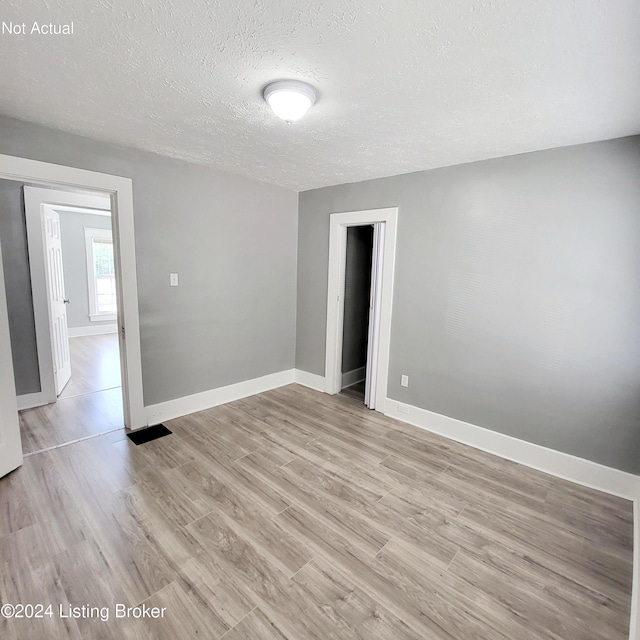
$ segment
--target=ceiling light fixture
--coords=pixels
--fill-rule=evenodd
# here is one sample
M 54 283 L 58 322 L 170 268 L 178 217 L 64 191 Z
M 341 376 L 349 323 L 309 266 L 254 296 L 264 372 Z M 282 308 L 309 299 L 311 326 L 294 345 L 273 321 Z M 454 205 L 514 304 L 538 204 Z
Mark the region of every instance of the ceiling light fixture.
M 316 102 L 317 96 L 315 89 L 306 83 L 294 80 L 277 80 L 266 85 L 263 91 L 263 97 L 277 116 L 288 122 L 292 122 L 298 120 L 303 117 L 312 105 Z

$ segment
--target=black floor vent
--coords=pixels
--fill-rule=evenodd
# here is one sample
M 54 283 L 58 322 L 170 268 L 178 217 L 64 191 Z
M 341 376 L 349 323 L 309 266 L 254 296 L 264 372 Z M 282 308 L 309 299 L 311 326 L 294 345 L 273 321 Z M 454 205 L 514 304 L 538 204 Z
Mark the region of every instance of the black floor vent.
M 143 444 L 170 434 L 173 433 L 162 424 L 157 424 L 159 425 L 150 426 L 146 428 L 127 434 L 128 438 L 137 445 Z

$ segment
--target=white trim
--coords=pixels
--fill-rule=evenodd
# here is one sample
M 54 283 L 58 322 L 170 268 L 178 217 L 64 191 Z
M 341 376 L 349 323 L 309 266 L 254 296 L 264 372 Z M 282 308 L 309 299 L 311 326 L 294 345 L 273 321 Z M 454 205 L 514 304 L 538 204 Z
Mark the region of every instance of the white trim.
M 117 314 L 93 314 L 89 316 L 91 322 L 102 322 L 117 321 Z
M 35 392 L 33 393 L 18 395 L 16 399 L 17 401 L 17 407 L 18 411 L 43 406 L 49 403 L 42 392 Z
M 2 253 L 0 248 L 0 478 L 12 471 L 21 465 L 23 461 L 20 430 L 17 409 L 13 363 L 9 332 L 8 315 L 5 292 Z
M 76 327 L 68 329 L 68 334 L 70 338 L 97 335 L 117 333 L 118 329 L 117 323 L 110 323 L 112 324 L 107 324 L 87 326 Z
M 131 179 L 70 167 L 0 154 L 0 178 L 60 187 L 69 187 L 102 192 L 110 198 L 115 245 L 117 278 L 120 285 L 118 295 L 119 320 L 118 325 L 121 329 L 119 333 L 123 390 L 124 421 L 127 428 L 134 429 L 147 425 L 143 402 L 142 370 L 137 285 L 135 247 L 133 191 Z M 0 324 L 0 343 L 10 345 L 10 336 Z M 0 284 L 0 296 L 5 296 L 4 279 Z M 7 380 L 2 376 L 0 384 L 8 389 Z M 67 194 L 66 199 L 70 195 L 72 201 L 75 194 Z M 15 386 L 11 391 L 15 398 Z
M 640 476 L 609 467 L 604 465 L 509 436 L 495 431 L 387 398 L 385 414 L 396 419 L 444 436 L 448 438 L 569 481 L 625 498 L 632 499 L 640 496 Z
M 94 209 L 86 207 L 58 205 L 53 207 L 58 213 L 75 213 L 111 217 L 110 205 L 110 201 L 108 197 L 105 197 L 106 204 L 103 209 Z M 102 196 L 87 196 L 90 197 L 102 198 Z
M 375 398 L 375 409 L 384 413 L 388 382 L 390 339 L 398 208 L 387 208 L 330 214 L 330 227 L 328 278 L 325 374 L 325 391 L 330 394 L 340 393 L 341 387 L 341 361 L 344 303 L 341 293 L 345 267 L 347 227 L 385 222 L 385 241 L 384 248 L 379 336 L 378 369 Z
M 371 409 L 383 410 L 382 403 L 378 401 L 379 397 L 377 383 L 379 372 L 380 324 L 382 309 L 382 282 L 384 274 L 384 253 L 385 231 L 386 223 L 375 223 L 373 227 L 373 241 L 371 259 L 370 294 L 367 340 L 367 352 L 365 378 L 364 405 Z M 346 270 L 345 272 L 345 284 L 346 282 Z
M 146 407 L 147 424 L 154 425 L 172 419 L 197 412 L 293 383 L 295 378 L 294 370 L 290 369 L 199 393 L 164 402 Z
M 48 187 L 43 184 L 37 187 L 43 197 L 43 201 L 54 206 L 55 210 L 111 216 L 111 202 L 109 194 L 105 193 L 86 193 L 75 191 L 64 191 L 59 189 Z
M 325 392 L 325 377 L 302 370 L 295 369 L 294 377 L 296 383 L 321 392 Z
M 345 389 L 344 388 L 360 382 L 365 379 L 365 367 L 360 367 L 360 368 L 345 372 L 342 373 L 341 382 L 341 389 Z

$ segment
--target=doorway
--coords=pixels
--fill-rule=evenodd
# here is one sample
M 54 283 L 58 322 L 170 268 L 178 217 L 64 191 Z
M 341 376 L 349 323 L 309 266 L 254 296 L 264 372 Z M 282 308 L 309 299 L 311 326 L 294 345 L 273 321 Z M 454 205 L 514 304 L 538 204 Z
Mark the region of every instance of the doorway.
M 372 263 L 374 228 L 372 224 L 347 227 L 344 289 L 343 334 L 341 364 L 341 393 L 358 401 L 364 403 L 366 382 L 368 346 L 371 304 Z
M 23 449 L 26 455 L 87 437 L 124 428 L 119 346 L 117 332 L 117 292 L 112 225 L 111 199 L 105 194 L 23 186 L 23 192 L 33 310 L 39 366 L 35 376 L 40 391 L 30 393 L 19 376 L 15 377 Z M 11 335 L 13 345 L 28 343 L 30 331 L 15 323 Z M 13 303 L 29 294 L 24 287 L 17 291 L 8 288 L 7 293 Z M 22 369 L 33 365 L 20 359 Z M 10 319 L 15 314 L 9 304 Z
M 340 393 L 345 387 L 355 387 L 350 390 L 370 408 L 384 412 L 387 390 L 393 281 L 395 262 L 395 243 L 397 224 L 397 208 L 382 209 L 332 214 L 330 218 L 330 233 L 325 374 L 325 392 L 332 394 Z M 353 249 L 357 245 L 359 275 L 354 275 L 348 264 L 354 255 Z M 348 258 L 349 236 L 353 242 Z M 366 355 L 363 359 L 363 344 L 366 339 Z M 364 267 L 368 262 L 369 268 L 367 277 Z M 357 294 L 352 290 L 354 286 L 360 287 Z M 353 333 L 359 333 L 355 341 Z M 359 230 L 368 227 L 370 231 Z M 365 311 L 365 301 L 369 306 Z M 365 393 L 361 397 L 360 388 Z M 357 303 L 351 306 L 355 298 Z M 357 358 L 350 358 L 357 353 Z
M 131 179 L 0 154 L 0 178 L 48 188 L 56 187 L 78 191 L 96 191 L 110 199 L 113 223 L 115 273 L 119 286 L 117 292 L 116 335 L 119 347 L 122 396 L 123 422 L 126 428 L 134 430 L 147 426 L 143 402 L 137 286 L 136 277 L 132 184 Z M 0 359 L 0 396 L 3 400 L 0 427 L 0 477 L 22 463 L 21 440 L 17 410 L 16 387 L 16 374 L 10 357 Z M 10 329 L 7 313 L 5 279 L 13 277 L 10 272 L 0 279 L 0 353 L 11 354 Z M 51 347 L 42 354 L 42 359 L 52 362 Z M 25 355 L 26 350 L 21 350 L 19 356 Z M 36 358 L 41 359 L 38 351 Z

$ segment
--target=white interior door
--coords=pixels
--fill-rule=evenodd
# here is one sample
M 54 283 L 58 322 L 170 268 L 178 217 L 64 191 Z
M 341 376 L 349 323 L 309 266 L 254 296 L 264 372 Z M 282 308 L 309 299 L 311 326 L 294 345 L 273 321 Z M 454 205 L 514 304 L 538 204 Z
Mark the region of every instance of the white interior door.
M 382 301 L 382 283 L 385 227 L 385 223 L 374 223 L 374 228 L 370 295 L 368 336 L 365 390 L 365 405 L 371 409 L 376 409 L 376 394 L 378 370 L 378 359 L 380 339 L 380 325 Z
M 22 464 L 22 451 L 16 400 L 14 375 L 8 320 L 6 298 L 4 288 L 4 278 L 1 251 L 0 254 L 0 301 L 0 478 Z
M 50 207 L 43 206 L 43 225 L 45 249 L 45 264 L 50 322 L 51 339 L 56 392 L 58 397 L 71 377 L 71 368 L 66 309 L 67 300 L 65 294 L 59 214 Z

